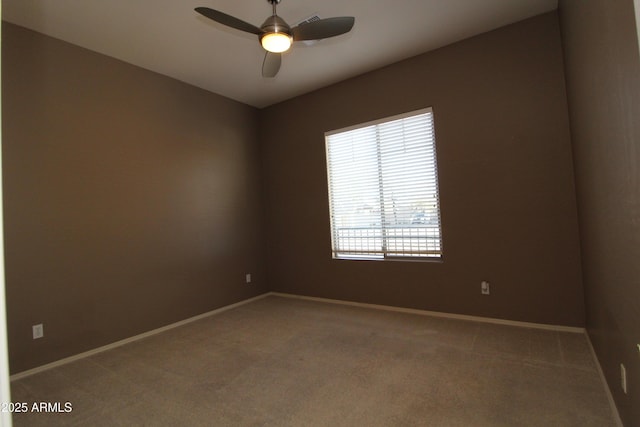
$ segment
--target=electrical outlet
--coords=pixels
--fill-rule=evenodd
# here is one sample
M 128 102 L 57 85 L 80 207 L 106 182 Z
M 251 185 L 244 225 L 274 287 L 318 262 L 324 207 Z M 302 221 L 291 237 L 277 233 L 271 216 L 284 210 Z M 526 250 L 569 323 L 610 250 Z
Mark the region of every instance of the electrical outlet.
M 627 394 L 627 382 L 626 369 L 624 365 L 625 364 L 620 364 L 621 376 L 621 387 L 625 394 Z
M 490 295 L 490 286 L 489 282 L 485 281 L 482 281 L 481 284 L 481 294 L 484 295 Z
M 44 334 L 43 329 L 43 324 L 32 325 L 32 331 L 33 339 L 37 339 L 42 338 Z
M 245 275 L 245 279 L 247 284 L 251 283 L 252 279 L 251 275 L 252 274 L 248 273 Z

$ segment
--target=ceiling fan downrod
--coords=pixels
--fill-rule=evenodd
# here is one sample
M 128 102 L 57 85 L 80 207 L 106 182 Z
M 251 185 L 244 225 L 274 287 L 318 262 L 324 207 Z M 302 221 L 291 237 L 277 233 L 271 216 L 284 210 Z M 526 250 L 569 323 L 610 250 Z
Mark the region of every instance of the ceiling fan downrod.
M 273 14 L 275 17 L 276 13 L 276 6 L 282 1 L 280 0 L 268 0 L 266 1 L 272 5 Z

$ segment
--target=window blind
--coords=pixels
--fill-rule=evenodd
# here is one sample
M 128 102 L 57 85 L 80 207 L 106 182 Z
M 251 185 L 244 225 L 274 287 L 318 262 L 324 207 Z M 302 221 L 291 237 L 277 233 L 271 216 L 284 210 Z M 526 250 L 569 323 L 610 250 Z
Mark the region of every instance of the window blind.
M 326 147 L 333 258 L 382 258 L 393 257 L 438 258 L 442 257 L 442 250 L 433 111 L 428 109 L 341 130 L 326 133 Z

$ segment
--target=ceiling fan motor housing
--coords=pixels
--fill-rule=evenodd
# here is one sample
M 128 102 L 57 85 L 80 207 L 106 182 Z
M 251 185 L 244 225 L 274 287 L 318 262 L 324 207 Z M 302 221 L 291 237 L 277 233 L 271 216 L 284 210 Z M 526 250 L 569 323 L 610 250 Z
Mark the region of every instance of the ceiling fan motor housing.
M 265 20 L 261 27 L 262 33 L 283 33 L 291 36 L 291 31 L 288 25 L 283 19 L 276 15 L 272 15 Z

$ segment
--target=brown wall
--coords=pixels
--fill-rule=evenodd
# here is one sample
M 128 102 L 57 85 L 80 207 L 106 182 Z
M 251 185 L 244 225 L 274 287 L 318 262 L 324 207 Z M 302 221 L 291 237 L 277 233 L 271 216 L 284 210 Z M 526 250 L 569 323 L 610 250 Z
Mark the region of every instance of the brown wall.
M 267 291 L 261 258 L 260 217 L 261 206 L 260 162 L 257 143 L 257 110 L 247 106 L 124 63 L 3 22 L 2 40 L 3 94 L 3 155 L 8 326 L 11 372 L 17 372 L 184 319 Z M 44 323 L 45 338 L 32 341 L 31 324 Z M 246 286 L 244 272 L 252 272 L 255 284 Z
M 636 346 L 640 340 L 640 62 L 633 1 L 579 0 L 559 2 L 566 62 L 568 93 L 576 173 L 588 330 L 624 422 L 628 426 L 640 426 L 640 355 Z M 629 384 L 629 395 L 623 395 L 620 385 L 620 362 L 626 365 Z
M 432 310 L 554 324 L 582 326 L 584 321 L 576 208 L 562 54 L 557 13 L 550 13 L 442 48 L 265 109 L 260 116 L 267 188 L 268 272 L 270 287 L 275 291 Z M 331 259 L 324 132 L 429 106 L 434 107 L 444 243 L 444 262 L 351 261 Z M 480 281 L 491 281 L 492 296 L 480 296 Z

